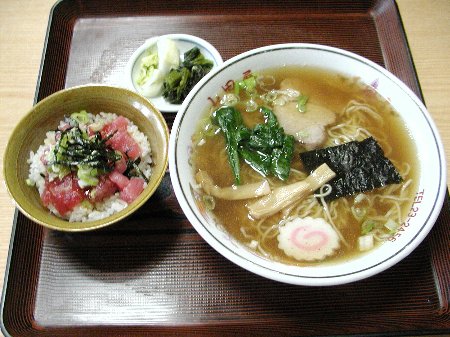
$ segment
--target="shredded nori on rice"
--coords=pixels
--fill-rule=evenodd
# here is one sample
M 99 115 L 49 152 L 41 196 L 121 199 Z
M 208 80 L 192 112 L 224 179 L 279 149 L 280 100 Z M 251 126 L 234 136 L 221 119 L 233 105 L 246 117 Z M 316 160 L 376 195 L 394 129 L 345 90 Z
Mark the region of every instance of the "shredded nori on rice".
M 402 177 L 389 159 L 385 157 L 381 147 L 372 136 L 362 141 L 353 141 L 340 145 L 301 153 L 300 157 L 305 167 L 308 171 L 312 171 L 325 162 L 336 173 L 336 177 L 329 182 L 332 188 L 331 193 L 324 198 L 328 201 L 336 199 L 344 196 L 354 195 L 360 192 L 365 192 L 391 184 L 402 182 Z
M 114 163 L 122 157 L 118 153 L 105 143 L 115 134 L 112 134 L 103 139 L 98 131 L 93 137 L 89 137 L 77 126 L 61 132 L 60 139 L 56 144 L 54 150 L 55 161 L 51 164 L 63 165 L 72 168 L 82 165 L 87 165 L 93 168 L 99 169 L 104 173 L 113 171 Z

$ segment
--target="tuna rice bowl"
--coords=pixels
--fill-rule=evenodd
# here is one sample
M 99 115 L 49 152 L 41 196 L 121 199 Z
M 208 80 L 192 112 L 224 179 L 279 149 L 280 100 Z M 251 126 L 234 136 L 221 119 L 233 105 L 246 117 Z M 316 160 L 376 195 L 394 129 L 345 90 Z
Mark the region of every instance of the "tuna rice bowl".
M 70 222 L 85 222 L 103 219 L 124 209 L 138 197 L 146 187 L 152 172 L 152 155 L 149 141 L 133 122 L 127 118 L 113 113 L 101 112 L 96 115 L 83 110 L 64 117 L 60 122 L 57 129 L 48 131 L 43 142 L 35 152 L 31 151 L 28 161 L 29 171 L 27 185 L 37 188 L 42 203 L 51 213 Z

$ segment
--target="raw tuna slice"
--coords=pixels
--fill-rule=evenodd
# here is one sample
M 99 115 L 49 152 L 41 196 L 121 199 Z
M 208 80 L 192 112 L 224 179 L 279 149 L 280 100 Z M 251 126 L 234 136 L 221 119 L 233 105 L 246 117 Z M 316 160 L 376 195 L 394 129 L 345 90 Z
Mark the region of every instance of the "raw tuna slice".
M 93 202 L 100 202 L 109 197 L 113 195 L 118 189 L 115 183 L 111 181 L 108 177 L 102 176 L 99 181 L 98 185 L 93 188 L 89 194 L 90 198 Z
M 127 131 L 128 121 L 125 117 L 120 116 L 112 122 L 104 126 L 101 133 L 103 138 L 113 135 L 108 141 L 107 144 L 111 146 L 112 148 L 121 152 L 127 155 L 130 159 L 134 160 L 141 155 L 141 150 L 139 145 Z
M 120 193 L 120 198 L 125 201 L 125 202 L 130 203 L 136 199 L 142 192 L 144 189 L 145 185 L 145 181 L 141 178 L 134 177 L 130 179 L 129 183 Z
M 119 173 L 123 173 L 126 171 L 127 167 L 127 162 L 124 154 L 119 151 L 121 155 L 121 159 L 116 161 L 115 164 L 115 170 L 119 172 Z
M 121 190 L 122 190 L 128 185 L 130 181 L 128 177 L 117 171 L 114 171 L 109 174 L 109 179 Z
M 102 130 L 102 136 L 111 134 L 112 133 L 116 131 L 126 131 L 129 123 L 129 120 L 122 116 L 120 116 L 116 118 L 116 119 L 109 123 L 105 125 L 104 126 Z
M 84 191 L 79 187 L 77 178 L 72 174 L 70 174 L 61 179 L 56 179 L 50 182 L 46 181 L 45 188 L 41 198 L 45 206 L 47 207 L 51 205 L 57 210 L 60 215 L 65 216 L 69 212 L 76 206 L 84 200 Z

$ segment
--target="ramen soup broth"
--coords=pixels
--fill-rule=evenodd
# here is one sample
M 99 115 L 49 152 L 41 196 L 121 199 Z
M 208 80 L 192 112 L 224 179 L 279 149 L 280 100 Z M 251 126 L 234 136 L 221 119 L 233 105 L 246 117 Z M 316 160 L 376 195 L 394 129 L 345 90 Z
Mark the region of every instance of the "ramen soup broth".
M 340 247 L 334 254 L 323 261 L 300 261 L 288 256 L 279 248 L 277 239 L 278 229 L 283 218 L 283 211 L 264 219 L 253 220 L 246 205 L 254 199 L 232 201 L 214 198 L 214 208 L 212 212 L 217 221 L 236 239 L 265 257 L 289 264 L 300 265 L 311 265 L 325 262 L 335 262 L 342 259 L 348 259 L 362 253 L 358 248 L 358 239 L 361 235 L 361 222 L 356 219 L 351 209 L 363 209 L 367 217 L 383 220 L 390 217 L 400 224 L 404 221 L 415 195 L 418 172 L 415 147 L 404 124 L 387 100 L 379 96 L 373 88 L 361 83 L 357 78 L 349 78 L 326 70 L 304 67 L 284 67 L 277 69 L 270 69 L 257 73 L 263 85 L 257 85 L 258 95 L 262 95 L 271 89 L 279 89 L 280 83 L 287 78 L 295 78 L 299 84 L 300 93 L 308 96 L 307 104 L 316 104 L 336 112 L 336 122 L 326 127 L 327 133 L 336 126 L 350 124 L 350 127 L 337 128 L 321 147 L 333 146 L 352 140 L 362 140 L 371 135 L 375 138 L 403 178 L 403 182 L 364 193 L 368 198 L 364 198 L 355 203 L 355 195 L 337 199 L 327 203 L 333 221 L 347 244 L 340 243 Z M 200 170 L 206 171 L 211 177 L 215 184 L 221 187 L 234 185 L 234 179 L 227 157 L 225 136 L 219 131 L 211 132 L 209 117 L 217 107 L 208 108 L 193 138 L 194 146 L 191 159 L 194 173 Z M 326 219 L 323 207 L 318 198 L 311 196 L 292 206 L 287 216 L 318 217 Z M 283 182 L 274 177 L 267 177 L 272 188 L 304 179 L 310 174 L 303 169 L 299 153 L 305 151 L 304 147 L 296 141 L 290 176 L 287 181 Z M 262 115 L 259 111 L 246 112 L 245 102 L 249 98 L 243 93 L 237 106 L 247 127 L 264 122 Z M 241 160 L 241 174 L 242 184 L 260 181 L 265 178 Z M 380 117 L 374 118 L 363 109 L 348 113 L 349 102 L 361 102 Z M 369 135 L 363 132 L 351 135 L 357 129 L 367 130 Z M 264 101 L 256 99 L 259 105 L 266 105 Z M 384 237 L 379 242 L 388 241 L 390 238 Z M 336 138 L 335 133 L 345 137 Z M 401 200 L 394 202 L 391 197 Z M 368 203 L 369 198 L 372 204 Z

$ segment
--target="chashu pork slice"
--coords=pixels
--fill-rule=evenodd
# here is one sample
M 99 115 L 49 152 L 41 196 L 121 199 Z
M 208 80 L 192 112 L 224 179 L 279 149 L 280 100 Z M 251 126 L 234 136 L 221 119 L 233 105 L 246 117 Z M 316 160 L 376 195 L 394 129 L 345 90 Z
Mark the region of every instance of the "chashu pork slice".
M 315 149 L 321 146 L 326 140 L 325 126 L 335 123 L 336 119 L 336 114 L 328 108 L 312 103 L 307 103 L 307 107 L 305 112 L 299 112 L 297 108 L 297 101 L 290 101 L 283 105 L 274 107 L 274 112 L 280 125 L 286 133 L 292 135 L 309 150 Z M 280 83 L 280 90 L 293 89 L 299 91 L 300 84 L 300 79 L 291 78 L 287 78 Z

